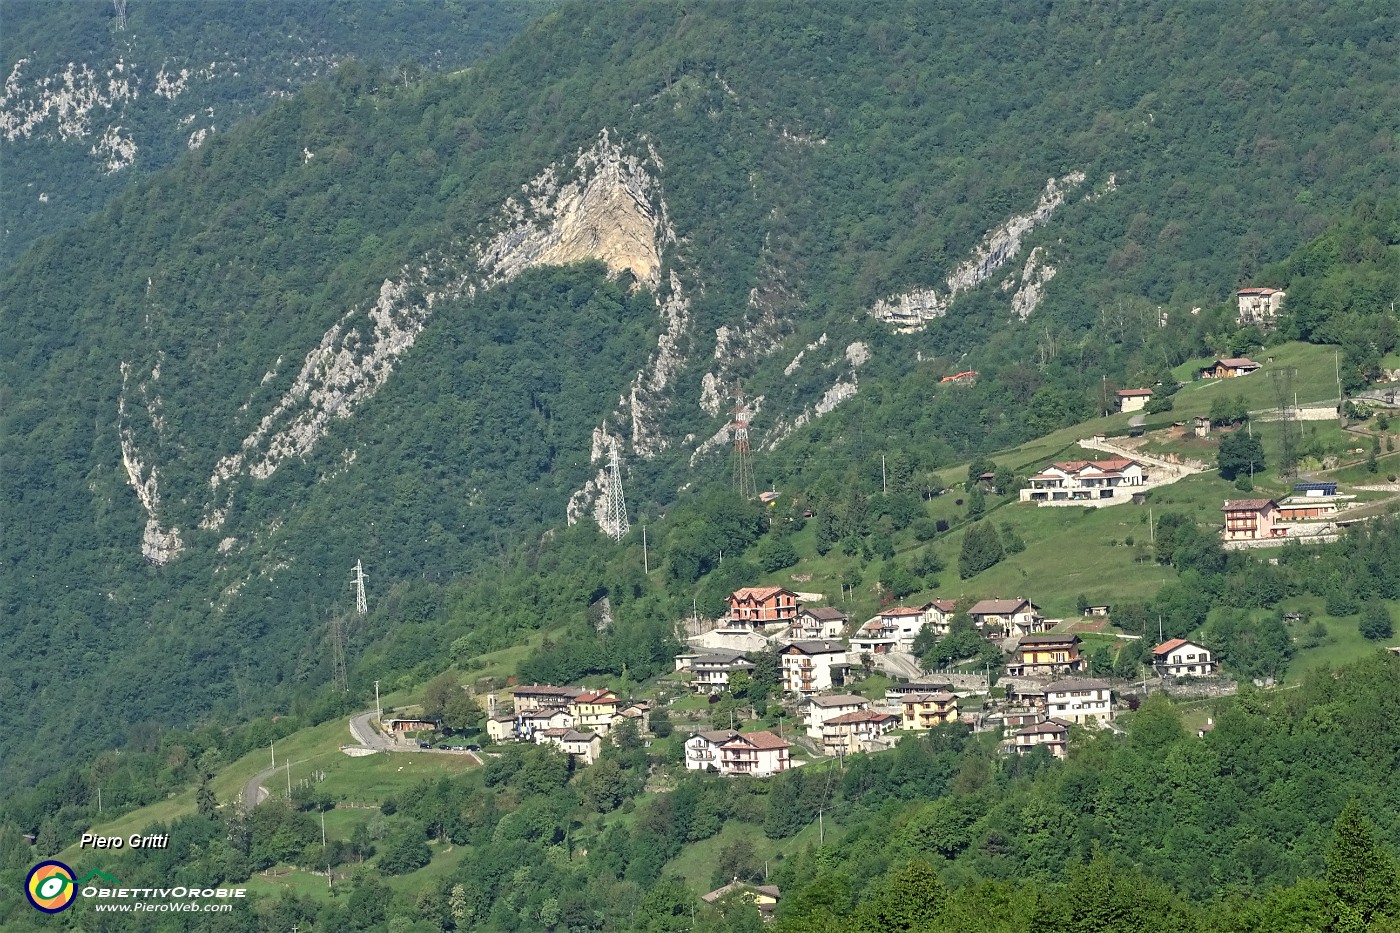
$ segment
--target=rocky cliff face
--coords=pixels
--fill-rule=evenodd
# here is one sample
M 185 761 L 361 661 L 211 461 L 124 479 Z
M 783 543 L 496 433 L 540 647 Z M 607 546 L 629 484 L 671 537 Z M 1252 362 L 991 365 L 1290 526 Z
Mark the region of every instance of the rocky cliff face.
M 1029 212 L 1013 216 L 986 233 L 971 255 L 947 275 L 942 293 L 932 288 L 914 289 L 877 302 L 871 310 L 871 315 L 905 333 L 922 330 L 929 321 L 946 315 L 957 295 L 980 285 L 1019 253 L 1024 238 L 1037 227 L 1044 225 L 1064 202 L 1068 191 L 1083 183 L 1085 176 L 1083 172 L 1074 172 L 1059 178 L 1049 179 L 1035 207 Z M 1028 292 L 1016 313 L 1029 314 L 1039 299 Z M 1041 271 L 1041 286 L 1054 274 Z M 1028 263 L 1025 279 L 1035 272 L 1037 267 Z

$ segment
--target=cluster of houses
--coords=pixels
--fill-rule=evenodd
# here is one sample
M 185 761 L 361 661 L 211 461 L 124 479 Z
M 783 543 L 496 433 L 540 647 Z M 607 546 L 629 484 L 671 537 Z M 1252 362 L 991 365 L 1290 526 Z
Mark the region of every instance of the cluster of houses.
M 568 686 L 528 685 L 512 689 L 512 711 L 499 712 L 493 695 L 486 725 L 487 736 L 492 743 L 523 742 L 554 745 L 582 765 L 591 765 L 600 756 L 603 738 L 609 735 L 617 723 L 623 720 L 634 721 L 641 736 L 647 733 L 650 704 L 644 701 L 624 704 L 612 690 Z

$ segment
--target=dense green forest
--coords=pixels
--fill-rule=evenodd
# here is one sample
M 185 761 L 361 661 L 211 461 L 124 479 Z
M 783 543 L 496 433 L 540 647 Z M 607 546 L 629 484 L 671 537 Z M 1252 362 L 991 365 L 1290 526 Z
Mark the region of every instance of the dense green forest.
M 8 0 L 0 33 L 0 60 L 8 80 L 0 96 L 4 118 L 0 147 L 6 166 L 6 200 L 0 267 L 6 266 L 38 238 L 74 226 L 130 184 L 176 162 L 201 134 L 225 132 L 353 57 L 391 66 L 400 81 L 418 81 L 426 71 L 456 70 L 498 50 L 532 18 L 549 8 L 547 0 L 447 2 L 409 0 L 388 4 L 311 0 L 295 3 L 144 0 L 118 5 L 106 0 Z M 119 137 L 135 147 L 114 171 L 100 141 Z
M 722 457 L 689 459 L 693 445 L 725 424 L 696 405 L 719 326 L 755 329 L 770 353 L 734 354 L 727 375 L 766 400 L 753 429 L 760 440 L 815 402 L 844 369 L 843 349 L 858 339 L 870 347 L 857 398 L 758 459 L 763 483 L 790 478 L 813 497 L 877 489 L 878 451 L 900 452 L 912 497 L 929 470 L 1082 420 L 1105 391 L 1238 339 L 1226 297 L 1344 217 L 1361 195 L 1396 184 L 1395 13 L 1389 4 L 1248 4 L 1183 12 L 1167 4 L 963 8 L 758 4 L 573 4 L 543 17 L 501 52 L 465 73 L 408 81 L 390 65 L 355 61 L 130 187 L 84 227 L 35 244 L 3 278 L 4 526 L 0 603 L 7 637 L 27 650 L 6 655 L 0 675 L 6 776 L 54 771 L 63 763 L 30 751 L 64 741 L 76 754 L 126 746 L 157 747 L 162 729 L 323 707 L 326 621 L 349 603 L 348 572 L 358 558 L 370 568 L 375 610 L 351 632 L 356 697 L 387 671 L 415 678 L 536 629 L 575 626 L 599 595 L 633 591 L 627 631 L 596 664 L 633 670 L 664 658 L 676 605 L 715 600 L 750 569 L 717 553 L 757 540 L 762 521 L 718 512 L 705 499 L 728 475 Z M 441 310 L 380 392 L 302 460 L 242 487 L 222 531 L 199 528 L 208 477 L 346 310 L 371 305 L 382 281 L 430 253 L 468 254 L 522 183 L 606 130 L 634 151 L 656 148 L 660 191 L 678 239 L 663 260 L 686 286 L 693 318 L 657 429 L 671 449 L 626 463 L 630 505 L 667 543 L 668 592 L 649 595 L 626 559 L 588 528 L 556 533 L 570 494 L 592 475 L 590 436 L 645 361 L 661 327 L 652 294 L 606 278 L 598 265 L 539 270 Z M 1089 180 L 1028 244 L 1046 245 L 1061 269 L 1030 322 L 1016 322 L 993 283 L 969 293 L 921 335 L 897 336 L 865 314 L 880 297 L 937 282 L 996 224 L 1033 205 L 1047 178 L 1077 170 Z M 163 428 L 131 427 L 161 470 L 162 510 L 184 529 L 189 549 L 168 567 L 148 566 L 137 548 L 144 519 L 121 464 L 118 412 L 124 362 L 154 388 Z M 937 377 L 969 366 L 985 373 L 968 393 L 936 392 Z M 535 659 L 539 675 L 577 674 L 557 644 Z M 789 376 L 786 363 L 825 333 L 830 341 Z M 765 294 L 771 325 L 747 305 L 754 288 Z M 858 523 L 830 533 L 878 541 Z M 1383 262 L 1366 237 L 1357 262 Z M 1156 328 L 1159 304 L 1180 324 Z M 908 498 L 875 517 L 908 514 Z

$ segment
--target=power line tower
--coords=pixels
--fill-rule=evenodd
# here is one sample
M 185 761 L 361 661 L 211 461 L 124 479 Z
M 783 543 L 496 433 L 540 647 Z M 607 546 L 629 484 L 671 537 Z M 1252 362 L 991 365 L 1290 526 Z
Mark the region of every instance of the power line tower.
M 332 674 L 333 688 L 343 693 L 348 692 L 348 681 L 346 669 L 345 648 L 345 619 L 338 614 L 330 621 L 330 628 L 333 670 Z
M 358 560 L 355 568 L 356 590 L 356 613 L 362 616 L 367 614 L 367 601 L 365 587 L 365 576 L 361 561 Z
M 1275 392 L 1280 427 L 1281 443 L 1279 476 L 1290 477 L 1296 475 L 1298 426 L 1296 422 L 1296 398 L 1293 387 L 1296 368 L 1281 368 L 1269 372 Z
M 615 541 L 621 540 L 630 529 L 623 490 L 617 442 L 612 440 L 608 482 L 605 492 L 605 513 L 601 529 Z
M 753 472 L 749 434 L 749 411 L 745 405 L 741 389 L 736 401 L 736 405 L 733 414 L 733 466 L 735 491 L 743 501 L 751 501 L 757 497 L 756 485 Z

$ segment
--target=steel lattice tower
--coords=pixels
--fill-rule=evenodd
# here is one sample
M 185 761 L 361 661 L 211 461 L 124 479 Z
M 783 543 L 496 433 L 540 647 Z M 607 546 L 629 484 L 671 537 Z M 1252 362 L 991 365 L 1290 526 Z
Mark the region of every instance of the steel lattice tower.
M 348 681 L 345 656 L 345 620 L 338 615 L 331 620 L 330 631 L 332 646 L 332 660 L 333 668 L 332 677 L 334 689 L 343 693 L 348 691 Z
M 754 478 L 748 429 L 749 413 L 740 392 L 733 414 L 734 420 L 732 428 L 734 449 L 733 456 L 734 480 L 735 489 L 741 500 L 750 501 L 757 497 L 756 483 Z
M 365 587 L 365 577 L 361 561 L 358 560 L 355 568 L 356 590 L 356 613 L 362 616 L 367 614 L 367 601 Z
M 612 440 L 608 482 L 605 492 L 605 513 L 601 529 L 615 541 L 621 540 L 630 529 L 626 508 L 621 475 L 617 441 Z

